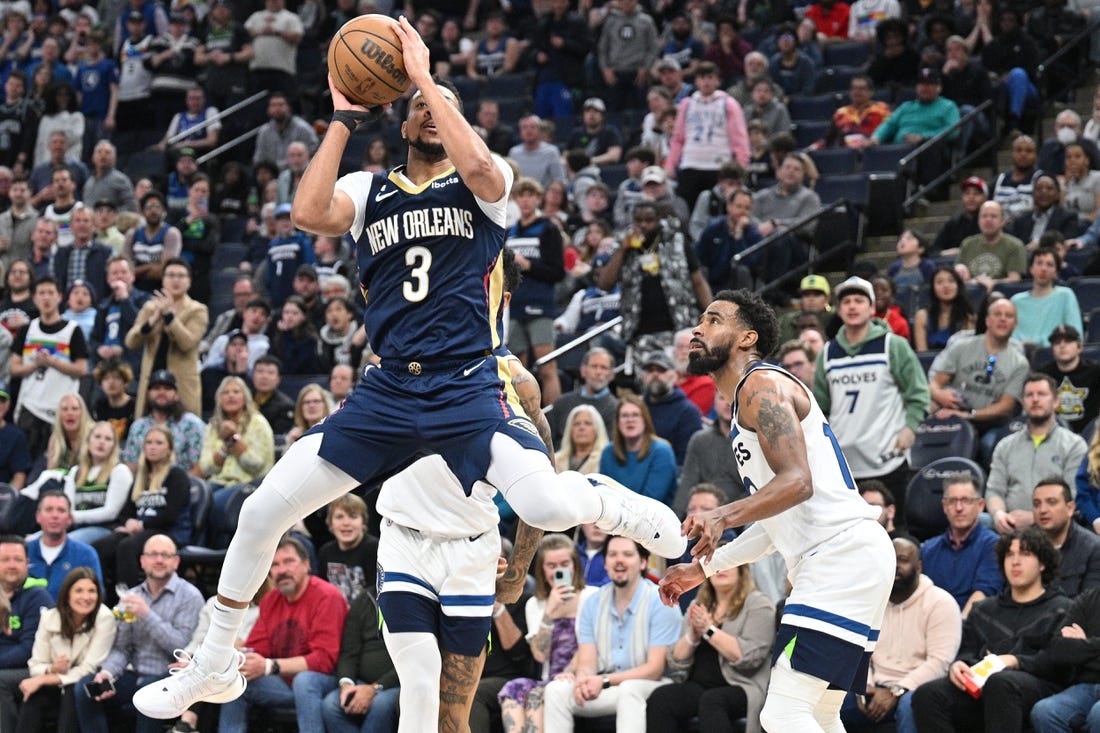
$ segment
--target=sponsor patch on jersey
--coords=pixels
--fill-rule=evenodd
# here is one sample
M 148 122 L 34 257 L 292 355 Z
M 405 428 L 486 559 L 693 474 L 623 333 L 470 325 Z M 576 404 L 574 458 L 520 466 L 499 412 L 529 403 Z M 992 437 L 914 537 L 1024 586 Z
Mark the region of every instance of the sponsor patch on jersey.
M 538 437 L 538 431 L 530 420 L 526 418 L 515 418 L 508 421 L 509 425 L 526 431 L 537 437 Z

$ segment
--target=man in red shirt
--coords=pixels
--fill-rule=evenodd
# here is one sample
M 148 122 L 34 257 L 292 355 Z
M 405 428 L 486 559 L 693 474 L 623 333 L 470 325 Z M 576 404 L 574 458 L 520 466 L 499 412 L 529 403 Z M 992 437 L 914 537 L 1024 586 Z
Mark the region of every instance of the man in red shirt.
M 313 730 L 321 719 L 321 704 L 324 697 L 338 686 L 333 674 L 337 660 L 348 607 L 343 595 L 335 586 L 311 574 L 309 556 L 303 542 L 285 534 L 277 547 L 269 574 L 279 592 L 269 592 L 260 603 L 259 617 L 248 638 L 242 673 L 249 682 L 243 696 L 221 706 L 219 729 L 220 733 L 246 733 L 250 705 L 268 707 L 295 707 L 299 730 Z
M 821 0 L 808 7 L 805 17 L 810 18 L 816 25 L 818 42 L 827 42 L 839 40 L 846 40 L 848 36 L 850 8 L 847 3 L 834 0 Z

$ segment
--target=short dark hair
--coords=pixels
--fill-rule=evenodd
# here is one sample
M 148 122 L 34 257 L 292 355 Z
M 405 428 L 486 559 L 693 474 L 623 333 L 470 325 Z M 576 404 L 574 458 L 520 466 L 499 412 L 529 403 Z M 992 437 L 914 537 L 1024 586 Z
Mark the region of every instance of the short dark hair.
M 185 268 L 189 277 L 193 276 L 191 264 L 186 260 L 181 257 L 172 257 L 165 262 L 161 273 L 165 272 L 169 266 L 179 266 Z
M 590 165 L 591 161 L 591 156 L 583 149 L 577 148 L 567 151 L 564 157 L 567 165 L 570 170 L 577 172 Z
M 139 203 L 142 210 L 150 199 L 155 199 L 164 207 L 166 207 L 166 198 L 158 191 L 154 190 L 148 192 L 142 196 Z
M 277 356 L 267 353 L 255 360 L 253 367 L 253 369 L 260 364 L 274 365 L 281 375 L 282 370 L 282 362 Z
M 970 485 L 977 497 L 983 498 L 983 489 L 981 479 L 973 473 L 967 472 L 963 472 L 955 475 L 949 476 L 943 480 L 942 487 L 944 494 L 951 485 L 964 484 Z
M 1004 535 L 999 538 L 994 549 L 1003 576 L 1005 558 L 1011 546 L 1012 542 L 1018 540 L 1020 549 L 1036 556 L 1042 566 L 1041 579 L 1044 588 L 1049 588 L 1060 572 L 1060 558 L 1059 553 L 1045 533 L 1033 526 Z
M 1038 372 L 1031 372 L 1025 379 L 1025 384 L 1036 382 L 1045 382 L 1050 387 L 1052 394 L 1057 394 L 1058 390 L 1058 385 L 1056 380 L 1052 377 L 1050 375 Z
M 704 61 L 697 64 L 695 73 L 696 77 L 701 76 L 709 76 L 707 75 L 719 76 L 719 70 L 716 64 L 709 61 Z
M 603 546 L 599 551 L 601 557 L 606 558 L 606 554 L 608 550 L 611 540 L 618 538 L 624 539 L 633 542 L 641 558 L 646 562 L 648 562 L 651 552 L 639 543 L 631 538 L 620 535 L 609 535 L 606 539 Z
M 723 290 L 714 295 L 714 300 L 730 302 L 738 306 L 738 318 L 741 324 L 757 333 L 757 353 L 762 357 L 772 354 L 779 342 L 779 332 L 778 321 L 773 310 L 759 294 L 745 289 Z
M 1054 260 L 1057 271 L 1062 268 L 1062 259 L 1058 252 L 1050 246 L 1040 246 L 1030 253 L 1028 261 L 1028 268 L 1030 268 L 1039 256 L 1050 255 Z
M 58 282 L 52 275 L 44 275 L 37 278 L 34 282 L 32 293 L 36 293 L 39 287 L 44 284 L 53 285 L 58 292 L 62 291 Z
M 858 491 L 861 496 L 868 492 L 876 492 L 882 495 L 884 502 L 886 506 L 894 506 L 896 503 L 896 498 L 886 485 L 882 481 L 875 479 L 867 479 L 858 481 L 857 482 Z
M 72 508 L 72 502 L 69 496 L 62 490 L 49 490 L 41 492 L 36 503 L 36 511 L 40 509 L 47 498 L 56 497 L 63 498 L 70 512 Z
M 27 544 L 25 539 L 21 536 L 13 534 L 2 534 L 0 537 L 0 545 L 5 544 L 13 544 L 18 545 L 23 548 L 25 556 L 27 552 Z
M 721 506 L 729 501 L 727 494 L 718 486 L 712 483 L 707 482 L 703 482 L 693 486 L 690 490 L 689 494 L 689 498 L 698 494 L 709 494 L 715 497 Z
M 272 311 L 272 307 L 269 301 L 262 297 L 253 297 L 245 304 L 245 310 L 252 308 L 259 308 L 265 310 L 268 315 L 270 315 Z
M 1057 476 L 1052 476 L 1038 481 L 1033 489 L 1033 495 L 1035 490 L 1043 486 L 1054 485 L 1059 486 L 1062 490 L 1062 495 L 1066 503 L 1074 501 L 1074 497 L 1073 490 L 1065 480 Z
M 632 159 L 636 159 L 644 163 L 648 166 L 656 164 L 656 155 L 652 148 L 643 145 L 639 145 L 628 149 L 623 159 L 625 163 Z

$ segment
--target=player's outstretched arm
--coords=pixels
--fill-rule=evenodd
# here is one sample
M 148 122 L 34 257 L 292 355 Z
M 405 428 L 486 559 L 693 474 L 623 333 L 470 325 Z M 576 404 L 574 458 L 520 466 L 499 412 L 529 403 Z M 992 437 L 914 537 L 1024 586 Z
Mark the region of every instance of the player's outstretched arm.
M 506 196 L 504 176 L 493 160 L 491 152 L 483 139 L 473 129 L 463 116 L 462 110 L 445 97 L 432 80 L 428 49 L 419 34 L 406 17 L 402 16 L 396 31 L 401 40 L 405 68 L 411 82 L 417 86 L 431 113 L 437 132 L 449 159 L 456 169 L 463 182 L 482 201 L 495 202 Z
M 293 199 L 291 215 L 296 227 L 304 231 L 323 236 L 340 236 L 349 230 L 354 220 L 355 208 L 351 199 L 345 192 L 334 190 L 341 158 L 352 131 L 345 124 L 331 124 L 304 174 Z M 335 111 L 368 112 L 364 106 L 351 104 L 334 85 L 330 75 L 329 83 Z
M 684 532 L 689 536 L 699 536 L 700 540 L 692 550 L 694 556 L 710 559 L 724 530 L 774 516 L 810 498 L 813 492 L 805 439 L 801 426 L 799 413 L 805 414 L 809 408 L 808 399 L 794 381 L 771 370 L 758 370 L 749 375 L 739 394 L 738 423 L 756 432 L 766 461 L 776 476 L 748 497 L 720 507 L 712 512 L 689 516 L 684 525 Z

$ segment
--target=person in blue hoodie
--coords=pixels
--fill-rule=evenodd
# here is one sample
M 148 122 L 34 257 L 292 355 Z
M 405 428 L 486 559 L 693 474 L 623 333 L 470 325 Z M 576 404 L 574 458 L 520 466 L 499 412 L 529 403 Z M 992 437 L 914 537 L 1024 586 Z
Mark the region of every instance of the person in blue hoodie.
M 44 491 L 38 497 L 35 520 L 42 529 L 41 534 L 27 544 L 28 564 L 28 573 L 31 578 L 44 580 L 46 589 L 55 604 L 57 601 L 64 579 L 73 568 L 85 566 L 93 570 L 102 588 L 103 578 L 99 557 L 91 545 L 68 536 L 68 529 L 73 524 L 72 505 L 69 496 L 60 491 Z
M 0 628 L 5 633 L 0 633 L 0 731 L 15 731 L 18 702 L 22 700 L 19 682 L 29 677 L 28 660 L 30 659 L 41 614 L 55 604 L 45 588 L 46 581 L 28 578 L 29 568 L 27 546 L 24 539 L 16 535 L 0 535 L 0 587 L 3 597 L 0 601 Z

